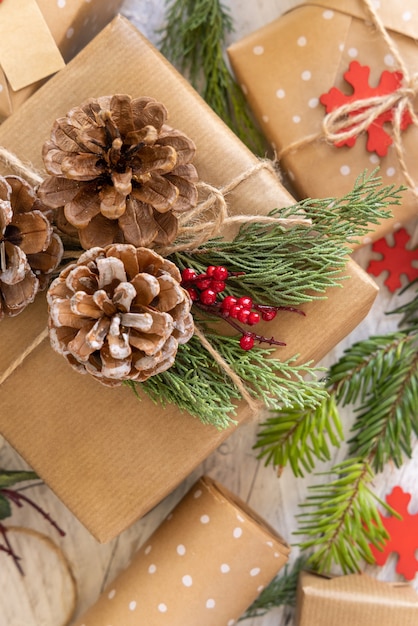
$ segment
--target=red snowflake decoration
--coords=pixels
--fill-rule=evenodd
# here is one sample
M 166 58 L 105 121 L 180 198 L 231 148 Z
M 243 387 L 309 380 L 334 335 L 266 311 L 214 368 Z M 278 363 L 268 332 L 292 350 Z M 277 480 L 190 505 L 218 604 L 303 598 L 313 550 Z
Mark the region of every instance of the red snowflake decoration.
M 353 93 L 349 95 L 345 94 L 335 87 L 331 88 L 327 93 L 320 96 L 320 102 L 325 106 L 327 114 L 346 104 L 373 97 L 388 95 L 397 91 L 402 86 L 403 74 L 399 71 L 390 72 L 386 70 L 382 72 L 379 83 L 376 88 L 369 86 L 370 67 L 360 65 L 356 60 L 349 64 L 349 70 L 344 74 L 344 78 L 353 88 Z M 380 114 L 367 128 L 368 139 L 366 147 L 369 152 L 375 152 L 380 156 L 385 156 L 389 147 L 393 142 L 392 138 L 384 128 L 384 124 L 393 121 L 394 107 Z M 409 112 L 405 111 L 402 116 L 400 128 L 404 130 L 413 122 Z M 356 143 L 357 135 L 335 143 L 335 147 L 346 146 L 352 147 Z M 362 107 L 350 113 L 350 118 L 366 110 Z
M 406 247 L 410 239 L 409 235 L 405 229 L 403 228 L 394 233 L 395 246 L 390 246 L 385 238 L 380 239 L 372 245 L 372 251 L 382 254 L 382 258 L 377 260 L 371 260 L 367 269 L 368 273 L 377 277 L 384 271 L 388 271 L 388 275 L 384 282 L 390 291 L 394 292 L 402 286 L 400 278 L 402 274 L 406 275 L 410 283 L 418 277 L 418 267 L 413 266 L 413 262 L 418 260 L 418 249 L 409 249 Z
M 384 526 L 390 537 L 384 545 L 383 552 L 371 545 L 369 545 L 377 565 L 381 566 L 385 564 L 390 554 L 394 552 L 399 555 L 396 571 L 408 580 L 412 580 L 418 570 L 418 561 L 415 555 L 415 551 L 418 550 L 418 513 L 413 515 L 408 512 L 408 505 L 411 499 L 411 495 L 403 491 L 401 487 L 396 486 L 386 498 L 387 503 L 398 513 L 402 516 L 402 520 L 393 516 L 387 517 L 380 514 Z

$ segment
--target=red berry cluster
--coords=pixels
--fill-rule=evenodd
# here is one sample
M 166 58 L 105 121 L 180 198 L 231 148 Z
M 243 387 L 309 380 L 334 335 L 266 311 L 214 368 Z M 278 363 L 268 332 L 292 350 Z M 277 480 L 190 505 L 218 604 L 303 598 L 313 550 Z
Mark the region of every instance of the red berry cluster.
M 214 304 L 217 300 L 217 294 L 223 292 L 226 287 L 226 280 L 230 274 L 226 268 L 222 266 L 208 266 L 205 273 L 201 274 L 197 274 L 192 268 L 185 268 L 182 272 L 182 285 L 186 288 L 193 302 L 198 301 L 207 306 Z
M 253 347 L 255 342 L 279 345 L 285 345 L 284 343 L 276 340 L 272 337 L 268 338 L 243 329 L 237 322 L 252 326 L 258 324 L 261 320 L 270 321 L 275 318 L 278 310 L 284 309 L 302 313 L 301 311 L 288 307 L 278 307 L 254 303 L 251 297 L 247 296 L 237 297 L 229 295 L 220 300 L 217 296 L 225 290 L 228 277 L 232 276 L 236 277 L 243 274 L 243 272 L 236 273 L 230 272 L 223 266 L 208 266 L 205 273 L 198 274 L 192 268 L 185 268 L 182 272 L 182 285 L 188 292 L 195 305 L 204 310 L 224 319 L 232 326 L 241 333 L 240 345 L 242 349 L 249 350 Z

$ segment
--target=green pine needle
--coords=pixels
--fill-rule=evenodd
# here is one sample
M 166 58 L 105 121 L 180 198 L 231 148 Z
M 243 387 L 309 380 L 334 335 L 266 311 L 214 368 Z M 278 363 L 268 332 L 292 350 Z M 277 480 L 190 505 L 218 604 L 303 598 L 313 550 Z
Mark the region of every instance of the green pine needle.
M 310 488 L 311 495 L 300 506 L 304 509 L 311 509 L 298 515 L 300 525 L 296 535 L 303 535 L 307 538 L 298 544 L 302 550 L 308 550 L 310 554 L 306 565 L 320 573 L 330 573 L 335 566 L 339 566 L 344 574 L 360 571 L 360 562 L 374 563 L 374 558 L 370 548 L 370 544 L 379 548 L 383 546 L 388 537 L 377 508 L 378 503 L 392 514 L 396 514 L 387 504 L 379 499 L 371 490 L 369 486 L 374 477 L 373 471 L 365 459 L 360 457 L 348 459 L 322 475 L 335 478 L 325 484 L 316 485 Z
M 183 73 L 211 107 L 250 149 L 260 156 L 264 154 L 266 146 L 265 142 L 249 111 L 244 95 L 228 68 L 224 54 L 227 36 L 233 29 L 233 24 L 227 8 L 218 0 L 173 0 L 167 4 L 166 23 L 160 44 L 161 52 Z
M 331 446 L 338 447 L 343 439 L 343 434 L 341 421 L 333 396 L 327 394 L 324 387 L 322 401 L 317 403 L 315 398 L 310 407 L 307 403 L 301 408 L 296 407 L 284 408 L 275 411 L 260 427 L 254 449 L 262 448 L 258 458 L 265 458 L 265 462 L 281 469 L 289 464 L 295 476 L 303 476 L 305 471 L 309 473 L 313 471 L 317 460 L 328 462 L 331 458 Z
M 275 607 L 286 606 L 294 606 L 296 602 L 297 587 L 299 575 L 306 564 L 307 557 L 301 554 L 292 566 L 286 565 L 283 573 L 275 577 L 267 587 L 262 591 L 258 597 L 246 611 L 239 621 L 250 618 L 262 616 Z

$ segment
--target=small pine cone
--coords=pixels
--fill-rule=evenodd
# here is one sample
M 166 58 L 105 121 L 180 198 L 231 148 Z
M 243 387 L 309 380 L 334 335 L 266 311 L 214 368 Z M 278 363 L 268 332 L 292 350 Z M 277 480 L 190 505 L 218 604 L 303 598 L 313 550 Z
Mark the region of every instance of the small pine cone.
M 58 266 L 63 254 L 63 246 L 61 240 L 53 231 L 52 226 L 46 215 L 47 210 L 39 200 L 31 186 L 24 180 L 17 176 L 0 177 L 0 319 L 6 316 L 15 316 L 33 301 L 39 289 L 45 288 L 54 269 Z
M 127 95 L 115 95 L 91 99 L 69 111 L 66 117 L 57 119 L 53 126 L 50 140 L 43 145 L 43 158 L 47 172 L 51 175 L 41 185 L 37 193 L 44 203 L 64 214 L 58 218 L 57 223 L 67 222 L 77 229 L 81 245 L 86 250 L 96 246 L 103 247 L 116 242 L 130 243 L 136 247 L 166 245 L 174 241 L 177 233 L 177 214 L 190 210 L 197 204 L 197 172 L 191 161 L 195 153 L 195 145 L 185 134 L 166 125 L 167 111 L 162 104 L 149 97 L 132 98 Z
M 176 266 L 150 249 L 138 248 L 128 244 L 115 244 L 102 248 L 97 247 L 83 253 L 76 263 L 65 269 L 51 285 L 48 292 L 50 337 L 53 348 L 65 357 L 74 368 L 83 373 L 89 373 L 103 384 L 111 386 L 119 385 L 125 380 L 144 381 L 151 376 L 167 370 L 173 364 L 179 344 L 186 343 L 192 336 L 194 328 L 189 294 L 180 286 L 181 276 Z

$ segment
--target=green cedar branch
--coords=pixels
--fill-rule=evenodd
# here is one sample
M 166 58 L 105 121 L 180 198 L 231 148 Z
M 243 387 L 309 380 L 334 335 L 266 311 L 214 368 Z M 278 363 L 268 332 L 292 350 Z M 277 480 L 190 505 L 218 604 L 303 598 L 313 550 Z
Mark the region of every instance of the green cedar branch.
M 284 569 L 283 573 L 275 577 L 267 587 L 262 591 L 258 597 L 246 611 L 239 621 L 250 618 L 262 616 L 275 607 L 286 606 L 294 606 L 296 603 L 296 597 L 299 574 L 306 565 L 307 557 L 304 555 L 299 556 L 291 567 L 287 564 Z
M 340 286 L 343 279 L 342 271 L 347 263 L 347 256 L 351 251 L 349 241 L 364 235 L 370 228 L 370 224 L 390 216 L 389 206 L 400 203 L 402 188 L 381 187 L 381 178 L 374 172 L 369 175 L 365 173 L 358 178 L 352 191 L 341 199 L 329 198 L 314 200 L 304 200 L 289 207 L 273 210 L 269 215 L 279 218 L 288 218 L 292 216 L 307 217 L 312 220 L 312 225 L 299 225 L 286 229 L 280 224 L 251 223 L 243 225 L 234 239 L 230 242 L 220 238 L 211 240 L 193 252 L 173 254 L 170 259 L 181 268 L 190 267 L 203 273 L 208 265 L 225 265 L 230 272 L 244 272 L 243 276 L 229 279 L 226 293 L 251 296 L 255 302 L 277 306 L 296 306 L 316 299 L 325 298 L 324 292 L 331 287 Z
M 238 389 L 226 373 L 203 347 L 198 338 L 194 336 L 188 343 L 180 346 L 173 366 L 165 372 L 152 377 L 140 385 L 132 382 L 125 383 L 138 393 L 141 388 L 154 402 L 163 404 L 174 403 L 180 408 L 199 418 L 205 424 L 211 424 L 220 429 L 225 428 L 236 422 L 232 419 L 236 412 L 236 405 L 241 396 Z M 244 383 L 251 396 L 262 401 L 268 407 L 288 406 L 296 402 L 301 407 L 305 405 L 320 402 L 325 394 L 322 383 L 315 378 L 316 370 L 309 364 L 294 365 L 296 357 L 283 361 L 271 358 L 272 349 L 256 347 L 249 351 L 242 351 L 236 338 L 205 332 L 207 339 Z
M 244 94 L 234 79 L 225 60 L 224 52 L 227 36 L 233 29 L 233 23 L 227 8 L 218 0 L 173 0 L 167 4 L 166 25 L 162 32 L 160 47 L 162 53 L 182 72 L 210 106 L 251 150 L 261 155 L 265 152 L 266 144 L 250 113 Z
M 383 525 L 377 507 L 377 503 L 392 514 L 397 514 L 369 488 L 375 474 L 366 459 L 358 457 L 349 459 L 333 467 L 330 471 L 323 474 L 328 477 L 337 476 L 328 483 L 310 487 L 311 494 L 300 507 L 309 510 L 298 515 L 300 522 L 296 535 L 303 535 L 307 538 L 298 544 L 301 549 L 310 552 L 307 565 L 320 573 L 330 573 L 335 565 L 339 566 L 344 574 L 360 571 L 359 562 L 375 563 L 369 544 L 380 548 L 389 537 Z

